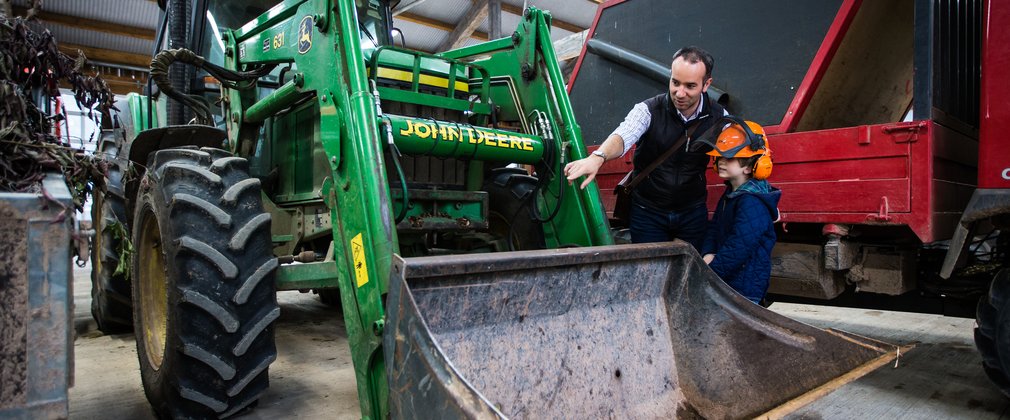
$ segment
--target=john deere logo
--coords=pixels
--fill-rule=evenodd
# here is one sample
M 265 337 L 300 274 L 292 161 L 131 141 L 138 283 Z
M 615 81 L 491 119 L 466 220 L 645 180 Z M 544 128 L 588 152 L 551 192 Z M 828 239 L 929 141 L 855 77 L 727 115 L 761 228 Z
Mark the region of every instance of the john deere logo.
M 298 35 L 297 46 L 299 54 L 306 54 L 312 47 L 312 30 L 314 21 L 312 16 L 305 16 L 301 21 L 299 25 L 299 30 Z
M 424 139 L 430 138 L 435 141 L 440 141 L 466 143 L 526 151 L 534 151 L 534 144 L 535 140 L 514 135 L 482 130 L 471 127 L 466 127 L 449 124 L 438 125 L 417 121 L 405 120 L 406 128 L 400 127 L 399 132 L 400 136 Z

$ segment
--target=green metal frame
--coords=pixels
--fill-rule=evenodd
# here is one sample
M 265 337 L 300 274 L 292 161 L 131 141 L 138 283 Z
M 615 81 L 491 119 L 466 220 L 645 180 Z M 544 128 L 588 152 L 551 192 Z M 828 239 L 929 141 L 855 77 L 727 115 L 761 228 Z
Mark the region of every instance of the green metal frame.
M 412 76 L 410 90 L 402 90 L 379 86 L 378 91 L 382 99 L 420 104 L 461 111 L 467 111 L 483 115 L 489 115 L 491 111 L 488 101 L 489 77 L 487 70 L 481 67 L 455 60 L 447 59 L 426 53 L 387 46 L 383 46 L 373 52 L 369 61 L 369 78 L 375 78 L 380 67 L 399 69 L 410 72 Z M 442 96 L 419 92 L 422 70 L 433 73 L 446 75 L 447 94 Z M 477 87 L 478 99 L 472 101 L 455 98 L 456 82 L 460 76 L 466 77 L 473 72 L 480 73 L 479 83 L 467 80 L 467 84 L 473 84 Z
M 230 149 L 249 158 L 256 152 L 262 124 L 281 124 L 296 109 L 316 116 L 318 126 L 303 139 L 269 139 L 276 148 L 287 141 L 309 141 L 321 145 L 326 160 L 322 168 L 314 168 L 317 187 L 290 200 L 322 200 L 331 209 L 334 261 L 280 266 L 277 277 L 280 289 L 339 286 L 355 370 L 362 418 L 385 418 L 388 412 L 386 376 L 381 343 L 384 319 L 383 299 L 387 291 L 394 253 L 399 251 L 393 203 L 383 159 L 383 147 L 392 140 L 409 152 L 536 164 L 549 150 L 558 157 L 546 171 L 553 181 L 538 203 L 543 215 L 557 208 L 557 216 L 544 226 L 548 247 L 604 245 L 613 243 L 595 183 L 584 190 L 560 181 L 564 163 L 587 156 L 563 83 L 549 35 L 550 15 L 534 8 L 528 9 L 514 36 L 434 56 L 385 47 L 370 52 L 369 60 L 361 47 L 355 5 L 352 0 L 286 0 L 240 29 L 225 32 L 227 68 L 244 71 L 249 65 L 291 63 L 293 76 L 265 98 L 256 98 L 255 89 L 225 90 L 222 101 Z M 431 121 L 377 114 L 375 91 L 383 99 L 474 112 L 476 121 L 487 124 L 492 102 L 504 114 L 525 121 L 527 131 L 536 130 L 536 135 L 479 128 L 486 136 L 432 138 L 423 143 L 408 134 L 409 126 Z M 381 64 L 412 72 L 412 89 L 371 88 L 369 78 Z M 452 217 L 483 219 L 482 197 L 464 195 L 458 197 L 461 204 L 436 211 Z M 440 74 L 448 78 L 449 94 L 444 97 L 418 91 L 419 74 Z M 459 77 L 465 77 L 470 93 L 480 97 L 474 102 L 455 98 L 452 92 Z M 468 176 L 467 187 L 473 190 L 480 186 L 482 167 L 477 161 Z M 275 240 L 290 240 L 297 236 L 274 232 Z
M 474 63 L 488 69 L 493 79 L 507 80 L 508 89 L 502 88 L 492 92 L 492 99 L 497 105 L 508 101 L 494 99 L 496 94 L 506 98 L 510 89 L 521 100 L 524 110 L 537 110 L 548 114 L 552 131 L 559 134 L 565 159 L 556 169 L 559 177 L 565 162 L 586 157 L 587 151 L 582 141 L 581 130 L 575 121 L 574 115 L 550 36 L 550 13 L 531 7 L 525 10 L 523 19 L 511 38 L 506 38 L 442 53 L 443 57 L 462 61 L 491 55 Z M 585 189 L 579 189 L 576 185 L 552 183 L 547 196 L 562 197 L 560 189 L 564 189 L 563 197 L 574 198 L 564 200 L 559 213 L 545 228 L 548 247 L 612 244 L 612 240 L 598 188 L 594 182 Z M 556 203 L 549 199 L 542 203 L 542 210 L 550 209 Z
M 152 109 L 151 118 L 148 118 L 148 106 L 156 107 L 156 102 L 149 101 L 147 97 L 134 93 L 127 94 L 127 101 L 130 113 L 129 114 L 135 131 L 139 132 L 147 129 L 158 128 L 160 125 L 157 120 L 157 112 Z

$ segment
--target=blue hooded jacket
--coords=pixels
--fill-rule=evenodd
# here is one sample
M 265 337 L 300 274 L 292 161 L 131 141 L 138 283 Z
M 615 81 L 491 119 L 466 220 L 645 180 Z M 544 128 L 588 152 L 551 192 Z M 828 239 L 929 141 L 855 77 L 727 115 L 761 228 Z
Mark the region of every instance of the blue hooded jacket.
M 777 206 L 781 195 L 780 190 L 771 186 L 767 181 L 750 179 L 734 192 L 728 182 L 726 191 L 720 199 L 708 227 L 701 251 L 701 255 L 716 254 L 710 267 L 721 279 L 746 298 L 757 303 L 763 298 L 768 289 L 771 270 L 771 251 L 777 239 L 773 224 L 778 218 Z

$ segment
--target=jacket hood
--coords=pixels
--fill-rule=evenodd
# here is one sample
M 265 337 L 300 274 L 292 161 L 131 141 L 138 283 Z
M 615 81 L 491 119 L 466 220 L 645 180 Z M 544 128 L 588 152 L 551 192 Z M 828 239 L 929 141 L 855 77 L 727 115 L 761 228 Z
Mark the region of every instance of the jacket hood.
M 745 194 L 749 194 L 759 198 L 768 209 L 773 221 L 779 219 L 779 212 L 777 207 L 781 196 L 781 191 L 773 186 L 765 180 L 757 180 L 751 179 L 742 185 L 737 189 L 728 193 L 726 198 L 731 199 L 739 197 Z M 732 188 L 728 182 L 726 187 Z

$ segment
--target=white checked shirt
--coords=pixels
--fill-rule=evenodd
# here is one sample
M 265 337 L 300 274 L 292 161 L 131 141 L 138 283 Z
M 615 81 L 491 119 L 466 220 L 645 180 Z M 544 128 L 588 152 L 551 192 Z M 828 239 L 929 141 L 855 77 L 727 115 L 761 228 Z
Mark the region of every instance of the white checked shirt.
M 650 126 L 651 122 L 651 113 L 643 101 L 636 104 L 628 114 L 624 120 L 611 135 L 618 135 L 623 139 L 624 147 L 621 157 L 637 142 Z M 685 116 L 677 109 L 677 114 L 685 123 L 694 120 L 701 114 L 705 101 L 700 99 L 699 105 L 694 113 L 689 116 Z M 724 115 L 729 115 L 727 111 L 724 110 Z

